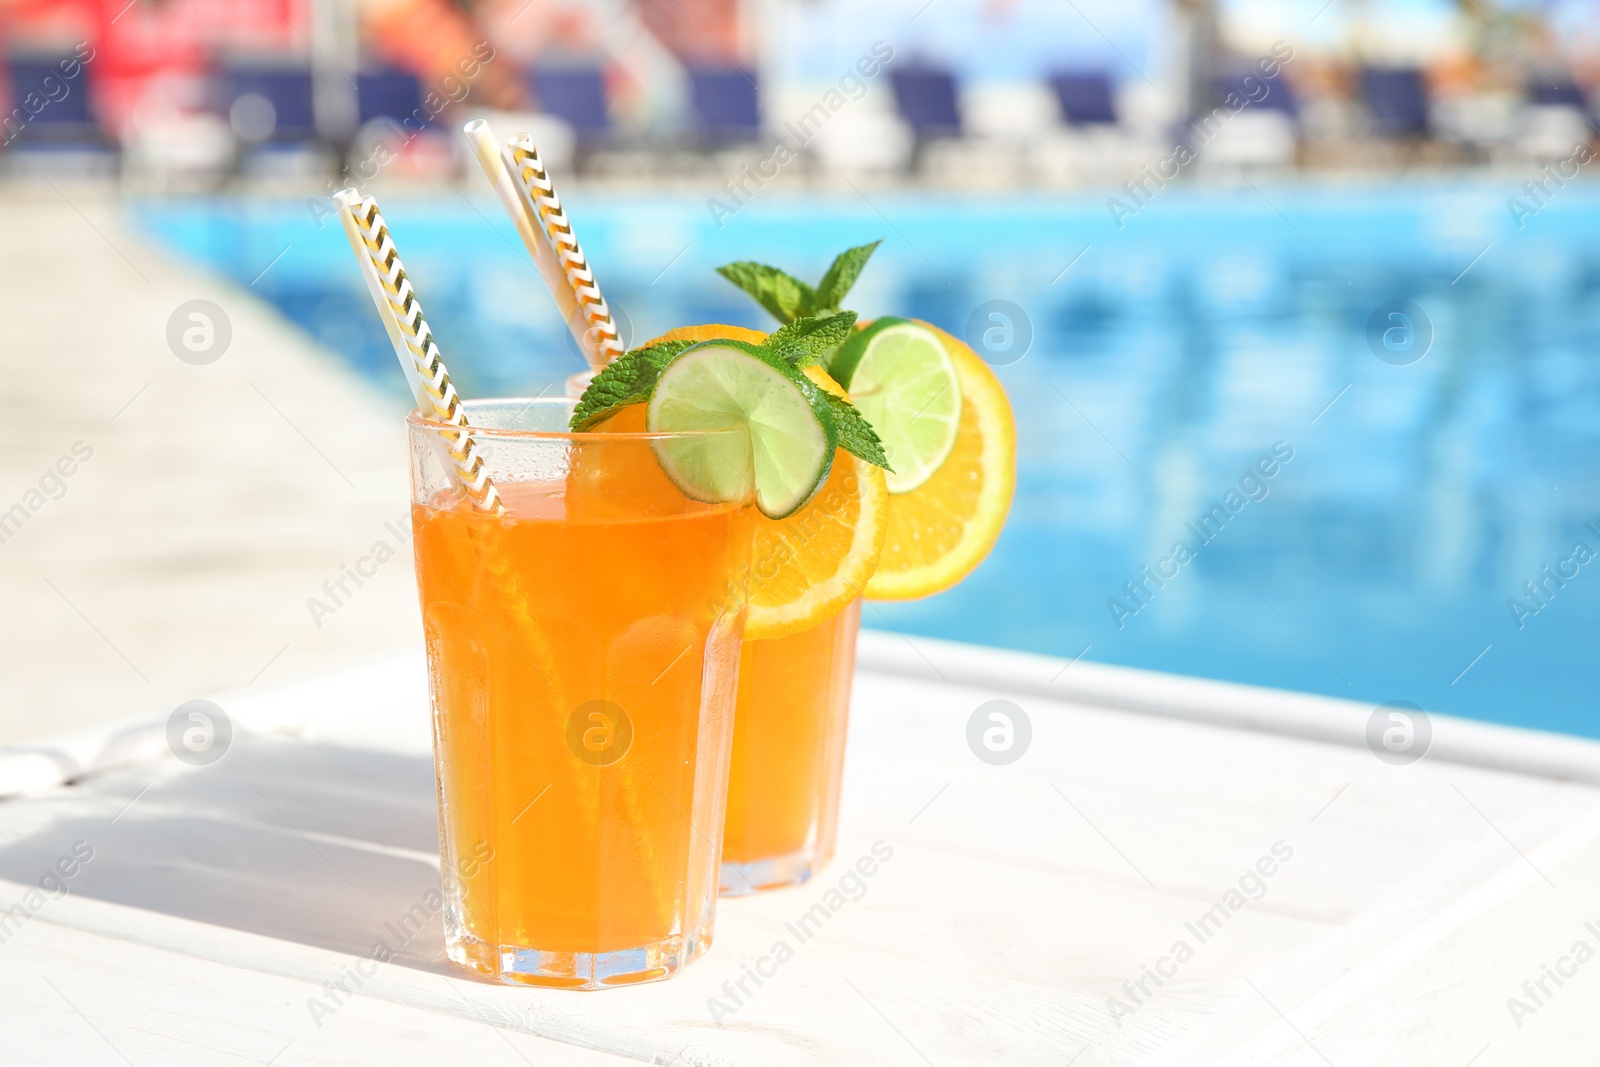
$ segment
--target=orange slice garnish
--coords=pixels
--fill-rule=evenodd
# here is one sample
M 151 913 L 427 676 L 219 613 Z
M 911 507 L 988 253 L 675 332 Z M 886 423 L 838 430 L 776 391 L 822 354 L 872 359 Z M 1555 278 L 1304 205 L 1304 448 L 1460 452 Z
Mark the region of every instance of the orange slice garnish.
M 953 586 L 979 565 L 995 544 L 1003 528 L 1015 490 L 1016 440 L 1015 424 L 1009 400 L 994 373 L 966 344 L 927 323 L 918 323 L 939 337 L 955 366 L 963 400 L 955 442 L 946 458 L 927 480 L 910 491 L 891 495 L 888 504 L 888 534 L 880 561 L 864 592 L 869 599 L 896 600 L 925 597 Z

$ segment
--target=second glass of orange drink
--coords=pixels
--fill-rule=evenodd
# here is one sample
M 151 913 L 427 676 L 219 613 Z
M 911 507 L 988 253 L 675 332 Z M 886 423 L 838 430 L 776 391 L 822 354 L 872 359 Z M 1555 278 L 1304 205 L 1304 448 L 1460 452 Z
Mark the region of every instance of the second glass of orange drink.
M 722 845 L 721 891 L 726 896 L 803 882 L 831 858 L 836 827 L 861 593 L 881 551 L 885 492 L 882 473 L 873 464 L 839 449 L 821 486 L 791 515 L 777 519 L 753 512 L 748 615 L 739 660 L 738 698 Z M 729 326 L 679 328 L 647 345 L 723 340 L 756 345 L 766 338 L 760 332 Z M 637 403 L 587 426 L 598 434 L 637 432 L 645 428 L 645 406 Z M 829 387 L 824 373 L 811 372 L 819 392 Z
M 757 517 L 751 584 L 751 614 L 742 652 L 721 877 L 723 895 L 740 895 L 806 881 L 830 862 L 837 836 L 847 725 L 863 598 L 902 599 L 925 596 L 953 585 L 976 567 L 995 542 L 1009 506 L 1014 478 L 1014 429 L 1000 383 L 969 347 L 926 324 L 902 319 L 883 319 L 852 331 L 804 371 L 829 395 L 849 398 L 869 423 L 876 448 L 840 448 L 828 478 L 803 508 L 784 518 Z M 719 268 L 719 273 L 754 298 L 782 324 L 772 336 L 728 326 L 702 326 L 666 335 L 699 339 L 719 337 L 783 346 L 779 338 L 836 313 L 877 242 L 845 250 L 814 287 L 765 264 L 743 261 Z
M 797 511 L 779 518 L 755 515 L 750 585 L 750 610 L 740 656 L 738 694 L 722 851 L 721 892 L 731 897 L 804 882 L 829 862 L 834 849 L 862 593 L 883 547 L 887 491 L 880 467 L 840 447 L 832 458 L 826 478 Z M 645 346 L 674 342 L 768 344 L 769 335 L 737 326 L 713 325 L 675 329 Z M 844 392 L 818 366 L 804 369 L 819 392 L 842 397 Z M 610 425 L 630 425 L 623 416 Z
M 820 624 L 791 634 L 743 642 L 724 840 L 721 890 L 724 895 L 742 895 L 769 888 L 802 883 L 828 863 L 834 852 L 861 603 L 858 598 Z M 757 560 L 751 583 L 758 588 L 763 561 Z

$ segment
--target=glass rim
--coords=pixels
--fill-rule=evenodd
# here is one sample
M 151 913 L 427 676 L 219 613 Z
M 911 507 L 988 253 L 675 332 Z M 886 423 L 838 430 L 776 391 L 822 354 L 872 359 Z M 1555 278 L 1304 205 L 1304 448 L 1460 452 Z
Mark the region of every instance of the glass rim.
M 710 429 L 643 432 L 612 432 L 525 430 L 490 427 L 469 424 L 466 428 L 474 438 L 491 437 L 512 440 L 595 443 L 600 442 L 628 443 L 697 439 L 742 433 L 743 427 L 732 426 Z M 525 407 L 562 405 L 569 408 L 577 406 L 578 398 L 563 396 L 539 396 L 535 397 L 491 397 L 460 401 L 469 414 L 473 408 L 488 405 L 508 405 L 521 404 Z M 414 408 L 406 416 L 406 424 L 438 431 L 460 431 L 463 427 L 429 416 Z

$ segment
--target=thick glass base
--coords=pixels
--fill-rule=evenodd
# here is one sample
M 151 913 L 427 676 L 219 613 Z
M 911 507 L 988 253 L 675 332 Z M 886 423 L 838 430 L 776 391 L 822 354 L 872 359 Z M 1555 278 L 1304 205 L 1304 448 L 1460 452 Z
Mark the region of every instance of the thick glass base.
M 479 974 L 505 983 L 585 990 L 633 985 L 668 978 L 704 953 L 711 945 L 709 926 L 694 937 L 672 936 L 640 947 L 595 953 L 547 951 L 512 945 L 493 945 L 467 934 L 447 937 L 446 954 L 452 961 Z
M 770 889 L 801 885 L 806 882 L 826 864 L 829 857 L 818 857 L 814 848 L 808 847 L 785 855 L 755 861 L 739 863 L 725 860 L 721 865 L 719 894 L 724 897 L 744 896 Z

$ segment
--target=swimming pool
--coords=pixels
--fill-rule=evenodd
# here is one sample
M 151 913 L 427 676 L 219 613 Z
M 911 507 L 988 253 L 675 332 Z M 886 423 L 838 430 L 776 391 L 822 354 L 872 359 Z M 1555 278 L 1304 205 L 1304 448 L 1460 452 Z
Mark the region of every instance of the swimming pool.
M 1519 226 L 1507 204 L 1521 180 L 1501 183 L 1211 189 L 1168 187 L 1117 226 L 1102 195 L 1010 199 L 980 207 L 948 196 L 882 193 L 802 200 L 766 193 L 717 227 L 702 198 L 573 197 L 568 206 L 596 270 L 636 342 L 688 321 L 767 326 L 760 311 L 710 270 L 734 258 L 761 258 L 811 278 L 845 245 L 887 238 L 854 294 L 862 314 L 913 314 L 965 336 L 973 310 L 991 299 L 1014 302 L 1032 327 L 1027 354 L 996 369 L 1016 403 L 1020 440 L 1018 501 L 994 555 L 960 588 L 919 603 L 870 605 L 865 621 L 882 628 L 1378 702 L 1399 699 L 1464 716 L 1600 737 L 1600 667 L 1592 650 L 1600 601 L 1600 357 L 1600 193 L 1571 183 Z M 579 364 L 549 301 L 492 199 L 385 197 L 384 209 L 459 386 L 467 395 L 551 392 Z M 319 228 L 303 200 L 135 204 L 136 221 L 173 247 L 259 293 L 404 405 L 404 387 L 336 223 Z

